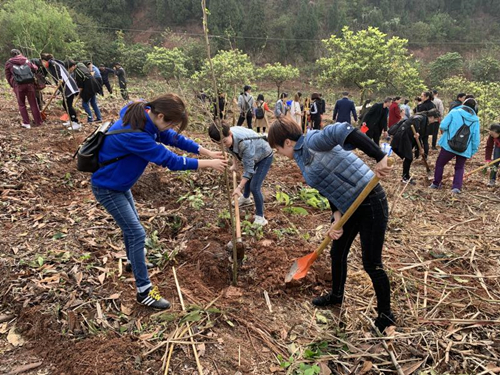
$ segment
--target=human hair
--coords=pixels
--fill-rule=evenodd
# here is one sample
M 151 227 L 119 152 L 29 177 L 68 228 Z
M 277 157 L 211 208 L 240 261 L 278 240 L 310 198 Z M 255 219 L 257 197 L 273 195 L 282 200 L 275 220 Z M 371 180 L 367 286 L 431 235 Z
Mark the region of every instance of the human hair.
M 474 96 L 475 95 L 469 94 L 465 96 L 465 99 L 469 99 L 470 98 L 474 99 L 476 97 Z
M 288 97 L 288 94 L 286 92 L 282 92 L 284 93 L 281 93 L 280 98 L 281 100 Z
M 269 129 L 268 136 L 268 142 L 272 148 L 278 147 L 283 147 L 286 140 L 287 139 L 294 141 L 298 140 L 302 134 L 302 130 L 298 124 L 292 119 L 286 116 L 282 116 L 272 123 Z
M 251 90 L 251 86 L 247 85 L 245 85 L 244 88 L 244 92 L 248 92 L 247 91 Z
M 391 97 L 387 97 L 384 99 L 384 103 L 387 103 L 392 101 L 392 98 Z
M 70 59 L 69 59 L 65 61 L 64 65 L 66 69 L 68 69 L 76 65 L 76 62 L 74 60 Z
M 433 100 L 434 98 L 433 93 L 430 91 L 424 91 L 423 93 L 424 97 L 428 98 L 429 100 Z
M 421 102 L 422 101 L 421 97 L 416 97 L 414 100 L 418 102 Z
M 263 94 L 259 94 L 257 97 L 257 101 L 263 101 L 265 100 Z
M 458 94 L 457 95 L 457 100 L 461 100 L 459 99 L 462 98 L 468 95 L 465 93 L 460 93 Z
M 54 58 L 52 54 L 48 53 L 41 53 L 40 58 L 45 61 L 49 61 L 53 59 Z
M 405 99 L 404 103 L 405 105 L 409 103 L 411 101 L 409 99 Z
M 123 118 L 123 124 L 130 124 L 132 129 L 144 129 L 147 121 L 146 110 L 149 106 L 150 112 L 156 115 L 163 114 L 165 122 L 172 122 L 180 125 L 176 133 L 180 133 L 185 130 L 188 124 L 188 115 L 183 101 L 177 94 L 170 93 L 158 97 L 150 102 L 138 101 L 129 104 Z
M 211 139 L 216 142 L 221 142 L 220 131 L 219 129 L 215 123 L 212 123 L 212 124 L 209 128 L 208 132 Z M 224 138 L 229 136 L 230 132 L 230 127 L 226 122 L 222 122 L 221 125 L 222 134 Z
M 492 131 L 496 132 L 496 133 L 500 134 L 500 123 L 495 123 L 491 125 L 490 126 L 489 130 Z
M 294 101 L 297 102 L 301 101 L 300 100 L 300 97 L 297 92 L 294 97 Z
M 349 92 L 345 91 L 341 93 L 343 94 L 342 95 L 346 97 L 349 95 Z
M 300 99 L 302 97 L 302 93 L 299 91 L 298 90 L 297 94 L 299 97 Z
M 467 98 L 462 105 L 467 106 L 477 112 L 477 101 L 473 98 Z
M 399 96 L 397 96 L 393 98 L 393 102 L 397 102 L 396 101 L 401 99 L 401 97 Z
M 439 92 L 435 89 L 432 90 L 433 95 L 437 95 L 438 93 Z
M 424 111 L 419 114 L 426 116 L 427 117 L 439 118 L 440 116 L 440 111 L 435 108 L 428 111 Z
M 320 99 L 320 95 L 317 93 L 312 93 L 311 96 L 311 100 L 316 100 Z
M 16 49 L 12 49 L 10 52 L 10 56 L 13 57 L 15 57 L 21 54 L 20 50 Z

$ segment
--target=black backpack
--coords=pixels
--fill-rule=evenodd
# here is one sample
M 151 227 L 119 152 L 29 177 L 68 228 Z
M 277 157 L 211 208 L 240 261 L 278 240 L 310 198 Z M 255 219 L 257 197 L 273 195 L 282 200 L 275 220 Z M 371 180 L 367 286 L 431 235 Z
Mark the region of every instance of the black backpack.
M 122 129 L 108 132 L 109 128 L 113 125 L 113 121 L 105 123 L 94 131 L 90 136 L 86 138 L 75 153 L 73 158 L 77 157 L 77 167 L 78 171 L 94 173 L 100 168 L 112 164 L 131 155 L 130 153 L 101 163 L 99 163 L 99 152 L 103 144 L 105 136 L 127 133 L 133 133 L 142 132 L 142 130 L 136 129 Z
M 256 119 L 263 119 L 265 117 L 265 113 L 263 107 L 263 103 L 261 103 L 256 107 L 255 112 Z
M 13 65 L 12 72 L 13 72 L 14 80 L 19 84 L 35 83 L 35 76 L 27 62 L 23 65 Z
M 466 124 L 465 120 L 462 116 L 463 124 L 456 132 L 453 137 L 448 140 L 448 144 L 453 151 L 460 153 L 462 153 L 466 151 L 470 142 L 471 134 L 470 130 L 470 126 Z

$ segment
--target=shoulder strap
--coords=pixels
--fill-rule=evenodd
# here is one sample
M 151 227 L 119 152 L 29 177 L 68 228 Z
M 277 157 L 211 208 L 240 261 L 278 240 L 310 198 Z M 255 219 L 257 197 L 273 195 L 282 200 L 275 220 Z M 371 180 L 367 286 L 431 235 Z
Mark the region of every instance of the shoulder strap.
M 111 135 L 127 133 L 138 133 L 143 132 L 143 130 L 137 129 L 119 129 L 121 130 L 110 131 L 105 133 L 106 136 Z
M 267 141 L 267 136 L 263 135 L 265 136 L 250 137 L 246 138 L 244 138 L 238 141 L 238 146 L 241 142 L 245 141 L 250 140 L 256 140 L 260 139 L 266 141 L 267 143 L 268 139 Z

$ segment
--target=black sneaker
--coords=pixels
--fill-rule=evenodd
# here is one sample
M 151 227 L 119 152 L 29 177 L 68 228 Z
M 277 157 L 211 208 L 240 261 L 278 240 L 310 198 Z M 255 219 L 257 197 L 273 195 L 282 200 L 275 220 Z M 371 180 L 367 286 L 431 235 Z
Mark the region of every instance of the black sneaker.
M 125 267 L 125 271 L 128 272 L 132 272 L 132 266 L 130 262 L 126 262 Z M 154 266 L 152 263 L 146 262 L 147 269 L 151 269 L 155 267 Z
M 375 320 L 375 325 L 382 334 L 383 334 L 386 328 L 390 326 L 394 326 L 396 324 L 396 320 L 392 312 L 388 313 L 390 314 L 381 313 Z
M 331 292 L 327 294 L 317 297 L 312 300 L 312 304 L 318 307 L 324 307 L 332 305 L 341 305 L 342 303 L 342 298 L 340 297 L 334 296 Z
M 416 183 L 412 178 L 407 179 L 409 178 L 403 178 L 402 181 L 402 183 L 407 184 L 409 184 L 413 186 L 417 184 Z
M 161 297 L 160 292 L 156 286 L 151 288 L 147 294 L 143 295 L 137 293 L 137 299 L 138 303 L 143 305 L 157 309 L 165 310 L 170 308 L 171 306 L 170 302 Z

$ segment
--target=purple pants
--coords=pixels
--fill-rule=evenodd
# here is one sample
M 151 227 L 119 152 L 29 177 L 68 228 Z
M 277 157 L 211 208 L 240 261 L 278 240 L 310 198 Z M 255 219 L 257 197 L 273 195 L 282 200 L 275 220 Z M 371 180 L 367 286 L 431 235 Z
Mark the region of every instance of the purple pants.
M 35 124 L 40 125 L 42 124 L 42 120 L 39 107 L 36 98 L 36 93 L 34 84 L 21 84 L 14 87 L 14 91 L 18 102 L 19 110 L 21 114 L 22 118 L 24 124 L 30 124 L 30 120 L 27 109 L 26 104 L 26 98 L 27 98 L 33 115 Z
M 445 150 L 446 149 L 442 148 L 436 162 L 434 179 L 433 184 L 439 186 L 441 183 L 443 175 L 445 165 L 449 163 L 456 156 L 455 171 L 452 188 L 455 188 L 461 190 L 463 183 L 463 178 L 465 169 L 465 165 L 467 158 Z

